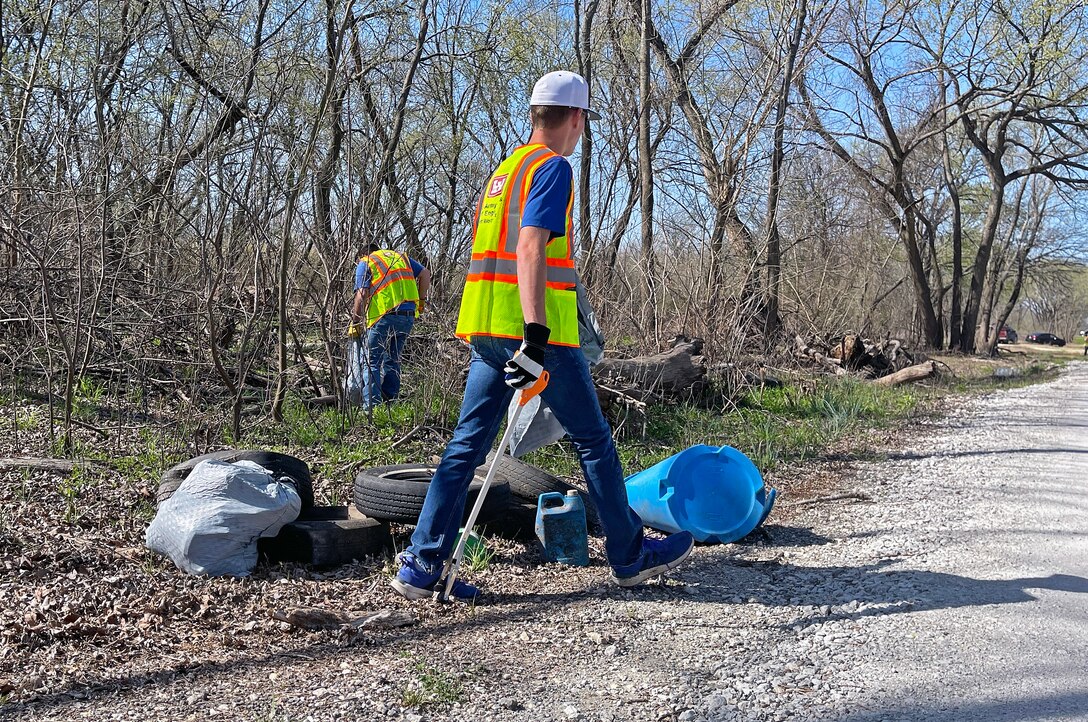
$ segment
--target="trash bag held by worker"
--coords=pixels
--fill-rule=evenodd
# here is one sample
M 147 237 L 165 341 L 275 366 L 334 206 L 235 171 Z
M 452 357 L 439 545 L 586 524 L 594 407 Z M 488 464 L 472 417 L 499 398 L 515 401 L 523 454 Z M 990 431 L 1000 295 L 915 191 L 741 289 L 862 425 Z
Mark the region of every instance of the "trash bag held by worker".
M 366 381 L 366 373 L 365 368 L 367 361 L 365 342 L 363 337 L 348 338 L 345 349 L 346 367 L 343 382 L 345 398 L 348 404 L 357 405 L 362 402 Z
M 248 576 L 257 563 L 257 539 L 276 536 L 284 525 L 296 519 L 301 511 L 301 500 L 292 483 L 275 479 L 266 469 L 250 461 L 230 463 L 208 459 L 196 465 L 174 494 L 162 502 L 146 533 L 145 541 L 148 548 L 170 558 L 178 568 L 188 573 L 215 576 Z
M 605 339 L 604 335 L 597 321 L 595 313 L 589 301 L 584 288 L 579 281 L 576 286 L 579 338 L 581 349 L 590 367 L 597 365 L 603 358 Z
M 549 407 L 539 396 L 535 396 L 527 403 L 512 432 L 509 447 L 511 455 L 517 458 L 557 441 L 566 436 L 566 431 L 558 421 Z M 576 286 L 577 297 L 579 338 L 581 349 L 590 367 L 600 362 L 603 357 L 605 339 L 596 319 L 595 313 L 588 300 L 584 287 L 579 282 Z M 512 401 L 508 411 L 508 419 L 512 419 L 516 401 Z

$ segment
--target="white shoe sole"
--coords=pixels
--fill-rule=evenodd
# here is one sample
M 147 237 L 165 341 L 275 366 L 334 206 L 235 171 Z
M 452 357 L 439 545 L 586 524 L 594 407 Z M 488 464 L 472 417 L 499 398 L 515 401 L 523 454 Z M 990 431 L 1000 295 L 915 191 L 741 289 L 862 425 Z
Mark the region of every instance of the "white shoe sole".
M 618 577 L 613 573 L 611 578 L 614 583 L 621 587 L 632 587 L 640 584 L 648 579 L 661 574 L 678 567 L 688 559 L 694 547 L 694 539 L 685 552 L 675 560 L 669 563 L 649 568 L 634 576 L 622 578 Z
M 433 594 L 432 590 L 414 587 L 396 578 L 391 581 L 391 586 L 400 594 L 407 599 L 413 601 L 430 598 Z
M 432 598 L 434 595 L 434 590 L 415 587 L 404 582 L 395 577 L 390 583 L 393 588 L 400 594 L 408 600 L 413 601 Z M 448 600 L 470 603 L 475 602 L 478 597 L 459 597 L 451 595 Z

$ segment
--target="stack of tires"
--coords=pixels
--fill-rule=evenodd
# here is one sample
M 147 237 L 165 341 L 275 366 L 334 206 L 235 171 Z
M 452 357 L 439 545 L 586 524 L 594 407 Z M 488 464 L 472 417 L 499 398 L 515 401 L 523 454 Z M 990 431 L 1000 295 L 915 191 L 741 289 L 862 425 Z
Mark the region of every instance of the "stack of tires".
M 353 503 L 358 513 L 381 523 L 382 529 L 368 531 L 364 546 L 358 546 L 361 532 L 354 529 L 355 552 L 366 549 L 368 553 L 376 553 L 390 544 L 388 522 L 417 524 L 436 466 L 427 464 L 399 464 L 365 469 L 356 476 L 353 487 Z M 344 525 L 359 526 L 359 520 L 351 521 L 346 507 L 315 507 L 312 475 L 306 462 L 286 454 L 260 450 L 222 450 L 193 458 L 178 464 L 163 473 L 156 500 L 161 504 L 173 494 L 198 463 L 211 459 L 227 462 L 252 461 L 293 484 L 302 500 L 302 511 L 298 520 L 309 536 L 328 537 L 327 544 L 334 545 L 344 538 Z M 514 537 L 529 538 L 533 537 L 538 498 L 542 493 L 555 492 L 565 493 L 576 488 L 543 470 L 503 454 L 477 521 L 491 533 Z M 464 514 L 466 519 L 474 504 L 496 452 L 492 452 L 476 471 L 470 486 Z M 600 530 L 595 508 L 585 493 L 580 491 L 586 506 L 588 526 L 592 534 Z M 336 556 L 325 554 L 330 561 Z
M 334 566 L 371 556 L 382 556 L 392 552 L 393 542 L 388 523 L 365 517 L 349 506 L 316 506 L 311 473 L 305 461 L 289 455 L 261 450 L 222 450 L 193 458 L 178 464 L 163 473 L 156 498 L 160 505 L 171 498 L 197 465 L 206 459 L 230 463 L 245 461 L 253 462 L 269 471 L 272 475 L 293 485 L 301 498 L 301 509 L 298 519 L 284 525 L 277 537 L 260 539 L 257 544 L 260 554 L 270 560 L 308 563 L 320 567 Z
M 157 498 L 158 505 L 172 496 L 196 465 L 205 460 L 213 460 L 231 463 L 242 461 L 250 461 L 268 470 L 275 477 L 285 479 L 293 485 L 298 493 L 302 503 L 302 513 L 313 507 L 315 502 L 311 475 L 308 465 L 303 461 L 295 457 L 275 452 L 256 450 L 223 450 L 202 455 L 180 463 L 164 472 L 158 489 Z

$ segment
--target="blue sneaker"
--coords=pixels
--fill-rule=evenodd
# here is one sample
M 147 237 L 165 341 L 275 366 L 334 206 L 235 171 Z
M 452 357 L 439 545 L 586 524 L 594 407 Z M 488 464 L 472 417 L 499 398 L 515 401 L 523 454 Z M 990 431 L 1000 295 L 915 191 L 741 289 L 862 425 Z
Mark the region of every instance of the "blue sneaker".
M 680 566 L 689 557 L 694 545 L 694 539 L 690 532 L 685 531 L 672 534 L 663 539 L 644 538 L 639 559 L 632 564 L 612 567 L 612 581 L 622 587 L 631 587 L 639 584 L 648 579 Z
M 438 584 L 440 572 L 433 573 L 427 572 L 416 556 L 410 552 L 403 552 L 395 557 L 401 566 L 395 578 L 391 581 L 391 585 L 396 591 L 409 600 L 417 600 L 429 598 L 433 595 Z M 479 589 L 457 578 L 449 595 L 450 598 L 470 602 L 475 600 L 480 594 Z

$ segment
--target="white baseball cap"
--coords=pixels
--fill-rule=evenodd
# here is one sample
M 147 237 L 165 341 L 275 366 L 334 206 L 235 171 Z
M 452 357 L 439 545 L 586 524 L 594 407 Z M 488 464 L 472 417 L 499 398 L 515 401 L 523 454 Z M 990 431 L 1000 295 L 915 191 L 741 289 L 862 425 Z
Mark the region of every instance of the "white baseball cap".
M 584 109 L 587 113 L 587 117 L 592 120 L 599 120 L 601 116 L 589 108 L 589 85 L 581 75 L 567 71 L 555 71 L 546 74 L 538 80 L 533 89 L 529 105 L 536 106 L 558 106 Z

